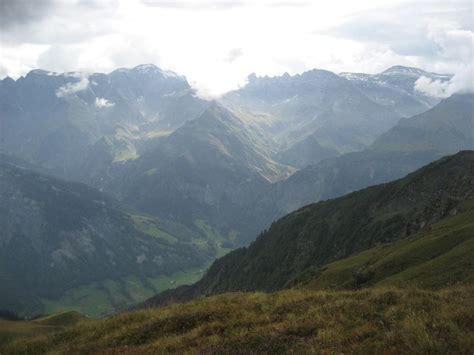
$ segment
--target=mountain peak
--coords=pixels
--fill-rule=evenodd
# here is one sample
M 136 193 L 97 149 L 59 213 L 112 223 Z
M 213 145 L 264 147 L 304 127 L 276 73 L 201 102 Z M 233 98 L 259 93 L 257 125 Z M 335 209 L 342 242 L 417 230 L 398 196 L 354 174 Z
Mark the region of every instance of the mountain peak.
M 314 79 L 319 78 L 334 78 L 338 80 L 339 76 L 332 72 L 327 70 L 321 69 L 313 69 L 304 72 L 298 76 L 302 78 L 310 78 Z
M 142 64 L 134 67 L 133 70 L 140 71 L 155 71 L 160 69 L 155 65 L 151 63 L 146 63 L 148 64 Z
M 1 80 L 2 82 L 7 83 L 14 83 L 15 81 L 14 79 L 9 76 L 7 76 L 2 80 Z
M 147 74 L 155 73 L 159 74 L 164 77 L 169 78 L 185 79 L 184 78 L 184 77 L 170 70 L 163 70 L 156 66 L 156 65 L 152 64 L 148 63 L 150 64 L 142 64 L 135 67 L 132 70 L 136 72 Z
M 29 75 L 50 75 L 51 72 L 47 71 L 48 70 L 39 69 L 35 69 L 30 71 L 27 73 L 27 77 Z
M 396 65 L 391 67 L 380 73 L 381 74 L 385 74 L 392 75 L 397 74 L 414 75 L 418 75 L 416 76 L 422 75 L 427 73 L 423 70 L 418 68 L 413 67 L 409 67 L 400 65 Z

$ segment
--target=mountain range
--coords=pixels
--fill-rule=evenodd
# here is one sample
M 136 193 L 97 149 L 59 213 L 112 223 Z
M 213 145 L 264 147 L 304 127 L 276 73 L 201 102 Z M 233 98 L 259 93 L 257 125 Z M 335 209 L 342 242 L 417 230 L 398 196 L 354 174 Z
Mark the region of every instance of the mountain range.
M 360 189 L 398 179 L 445 155 L 473 148 L 473 93 L 457 94 L 442 100 L 424 95 L 416 90 L 416 82 L 421 76 L 446 82 L 452 76 L 397 66 L 375 75 L 313 70 L 293 76 L 286 74 L 272 78 L 250 75 L 246 85 L 213 101 L 201 99 L 183 76 L 148 64 L 129 69 L 119 69 L 109 74 L 59 73 L 35 70 L 16 80 L 6 78 L 0 81 L 0 148 L 2 208 L 1 261 L 0 277 L 10 290 L 0 302 L 0 308 L 8 308 L 24 314 L 68 308 L 86 310 L 91 314 L 110 312 L 143 299 L 170 287 L 196 280 L 211 261 L 236 248 L 246 246 L 274 221 L 308 204 L 339 197 Z M 388 240 L 375 239 L 347 247 L 338 258 Z M 333 260 L 329 249 L 309 266 L 313 268 Z M 198 291 L 205 294 L 228 289 L 216 283 L 215 287 L 208 284 Z M 262 285 L 261 290 L 279 288 L 282 277 L 275 276 L 272 285 Z M 234 284 L 243 284 L 239 268 L 229 263 L 236 274 Z M 287 271 L 295 278 L 304 270 L 290 266 Z M 215 282 L 210 276 L 221 266 L 214 266 L 202 282 Z M 249 279 L 247 289 L 260 289 L 260 285 Z M 230 260 L 246 249 L 238 249 L 229 255 Z
M 246 244 L 263 225 L 256 223 L 240 222 L 247 219 L 241 212 L 254 203 L 254 197 L 272 189 L 274 183 L 284 180 L 296 170 L 342 154 L 366 149 L 383 133 L 394 126 L 402 116 L 395 108 L 404 106 L 394 98 L 401 93 L 422 104 L 423 108 L 436 104 L 439 100 L 426 98 L 414 89 L 416 80 L 424 75 L 446 81 L 450 77 L 405 67 L 393 67 L 373 78 L 374 83 L 383 82 L 393 97 L 394 105 L 387 105 L 362 90 L 354 79 L 358 75 L 336 74 L 322 70 L 314 70 L 293 76 L 286 74 L 275 78 L 250 76 L 247 85 L 226 95 L 214 103 L 200 99 L 184 77 L 172 72 L 161 70 L 150 63 L 130 69 L 118 69 L 109 74 L 67 73 L 60 74 L 36 69 L 15 81 L 9 78 L 0 81 L 0 109 L 3 114 L 0 149 L 8 154 L 36 164 L 51 175 L 85 183 L 105 191 L 133 207 L 167 219 L 171 218 L 192 228 L 202 221 L 230 244 Z

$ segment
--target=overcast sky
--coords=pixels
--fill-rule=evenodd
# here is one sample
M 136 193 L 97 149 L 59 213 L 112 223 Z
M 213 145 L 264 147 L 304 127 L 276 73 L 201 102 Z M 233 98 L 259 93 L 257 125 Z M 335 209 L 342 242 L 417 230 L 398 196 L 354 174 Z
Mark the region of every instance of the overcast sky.
M 473 28 L 474 18 L 472 0 L 453 1 L 347 0 L 319 0 L 315 1 L 293 0 L 104 0 L 98 1 L 76 0 L 0 0 L 0 77 L 9 76 L 17 78 L 35 67 L 58 72 L 69 71 L 108 72 L 120 67 L 129 67 L 145 63 L 153 63 L 164 69 L 173 70 L 183 75 L 205 96 L 217 95 L 244 84 L 248 74 L 254 72 L 258 75 L 278 75 L 286 72 L 293 74 L 316 68 L 336 71 L 378 72 L 397 64 L 420 67 L 431 71 L 457 73 L 459 78 L 472 85 L 472 68 L 474 35 Z

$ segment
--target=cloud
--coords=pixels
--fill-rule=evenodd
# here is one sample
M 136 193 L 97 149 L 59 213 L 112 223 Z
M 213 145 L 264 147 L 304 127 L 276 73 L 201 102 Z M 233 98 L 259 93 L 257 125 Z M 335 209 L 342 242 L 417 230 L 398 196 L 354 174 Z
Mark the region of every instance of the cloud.
M 271 8 L 283 7 L 304 7 L 309 5 L 309 1 L 289 1 L 267 0 L 254 1 L 250 0 L 141 0 L 142 3 L 147 6 L 168 9 L 181 9 L 204 10 L 229 10 L 237 7 L 259 5 L 267 6 Z
M 0 0 L 0 28 L 2 32 L 0 38 L 0 44 L 8 45 L 29 44 L 46 44 L 50 45 L 80 43 L 95 37 L 107 34 L 114 30 L 116 23 L 116 19 L 119 8 L 119 0 L 102 0 L 98 1 L 84 0 Z
M 429 96 L 441 98 L 450 96 L 447 91 L 449 85 L 449 81 L 433 80 L 425 76 L 421 76 L 415 83 L 415 90 Z
M 105 108 L 112 107 L 116 104 L 104 98 L 101 98 L 97 97 L 95 101 L 95 106 L 98 108 Z
M 37 63 L 38 67 L 43 69 L 56 71 L 59 72 L 67 72 L 71 70 L 75 70 L 78 66 L 81 54 L 81 48 L 77 46 L 71 45 L 51 45 L 48 49 L 43 52 L 38 56 Z
M 81 73 L 77 74 L 71 74 L 70 77 L 76 78 L 80 80 L 71 83 L 67 83 L 67 84 L 59 88 L 56 92 L 56 96 L 61 98 L 72 94 L 78 92 L 85 90 L 89 85 L 89 81 L 88 76 Z
M 142 0 L 142 3 L 147 6 L 155 7 L 159 8 L 178 9 L 208 10 L 226 10 L 242 6 L 244 5 L 244 1 L 234 0 L 223 0 L 219 1 L 205 0 L 203 1 L 195 0 Z
M 226 62 L 231 63 L 233 62 L 242 56 L 243 56 L 243 52 L 241 48 L 234 48 L 229 51 L 225 60 Z
M 396 64 L 418 67 L 431 71 L 457 73 L 463 63 L 469 62 L 469 37 L 473 29 L 469 0 L 426 0 L 360 0 L 356 2 L 347 0 L 334 0 L 327 2 L 296 0 L 98 0 L 35 0 L 0 0 L 0 3 L 48 4 L 45 8 L 37 7 L 38 13 L 14 20 L 7 29 L 0 29 L 0 76 L 8 75 L 17 78 L 36 68 L 59 72 L 81 71 L 90 72 L 110 72 L 121 67 L 131 67 L 145 63 L 153 63 L 165 70 L 171 70 L 186 76 L 198 91 L 218 95 L 244 84 L 248 74 L 254 72 L 262 76 L 267 75 L 296 74 L 316 67 L 336 72 L 347 71 L 377 72 Z
M 32 1 L 14 0 L 0 0 L 0 29 L 5 30 L 17 26 L 23 25 L 30 22 L 38 21 L 46 15 L 53 4 L 53 0 L 36 0 Z
M 305 7 L 309 5 L 309 2 L 305 1 L 275 1 L 277 2 L 272 2 L 268 5 L 271 7 Z
M 415 90 L 416 90 L 426 95 L 439 98 L 446 98 L 455 93 L 472 92 L 474 91 L 474 72 L 472 66 L 466 66 L 465 68 L 454 75 L 449 81 L 433 80 L 424 76 L 420 77 L 415 83 Z
M 454 69 L 454 75 L 449 81 L 431 80 L 426 77 L 421 77 L 415 84 L 415 89 L 427 95 L 442 98 L 446 98 L 457 92 L 461 92 L 474 91 L 474 73 L 473 69 L 474 33 L 472 30 L 458 28 L 449 22 L 444 24 L 431 24 L 427 34 L 430 39 L 440 47 L 440 59 L 451 64 Z M 461 59 L 465 63 L 458 63 Z
M 410 6 L 404 3 L 379 7 L 347 16 L 341 24 L 316 32 L 334 36 L 369 43 L 369 42 L 389 47 L 394 53 L 404 56 L 436 57 L 442 54 L 443 49 L 439 42 L 432 36 L 433 32 L 437 32 L 437 37 L 448 28 L 454 27 L 459 30 L 472 33 L 472 25 L 467 25 L 472 19 L 472 0 L 458 0 L 456 1 L 434 1 L 426 2 L 420 1 L 419 6 L 415 5 Z

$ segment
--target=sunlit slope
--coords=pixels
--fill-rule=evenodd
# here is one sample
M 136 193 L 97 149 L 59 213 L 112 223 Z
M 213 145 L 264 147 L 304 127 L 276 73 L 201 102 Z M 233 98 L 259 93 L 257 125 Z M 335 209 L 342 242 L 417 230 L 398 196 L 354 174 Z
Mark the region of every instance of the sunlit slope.
M 435 288 L 459 284 L 474 284 L 474 201 L 470 200 L 460 208 L 461 212 L 434 225 L 429 229 L 421 232 L 405 240 L 379 246 L 322 267 L 308 270 L 293 283 L 303 287 L 315 289 L 325 288 L 336 289 L 346 289 L 373 286 L 385 286 Z

